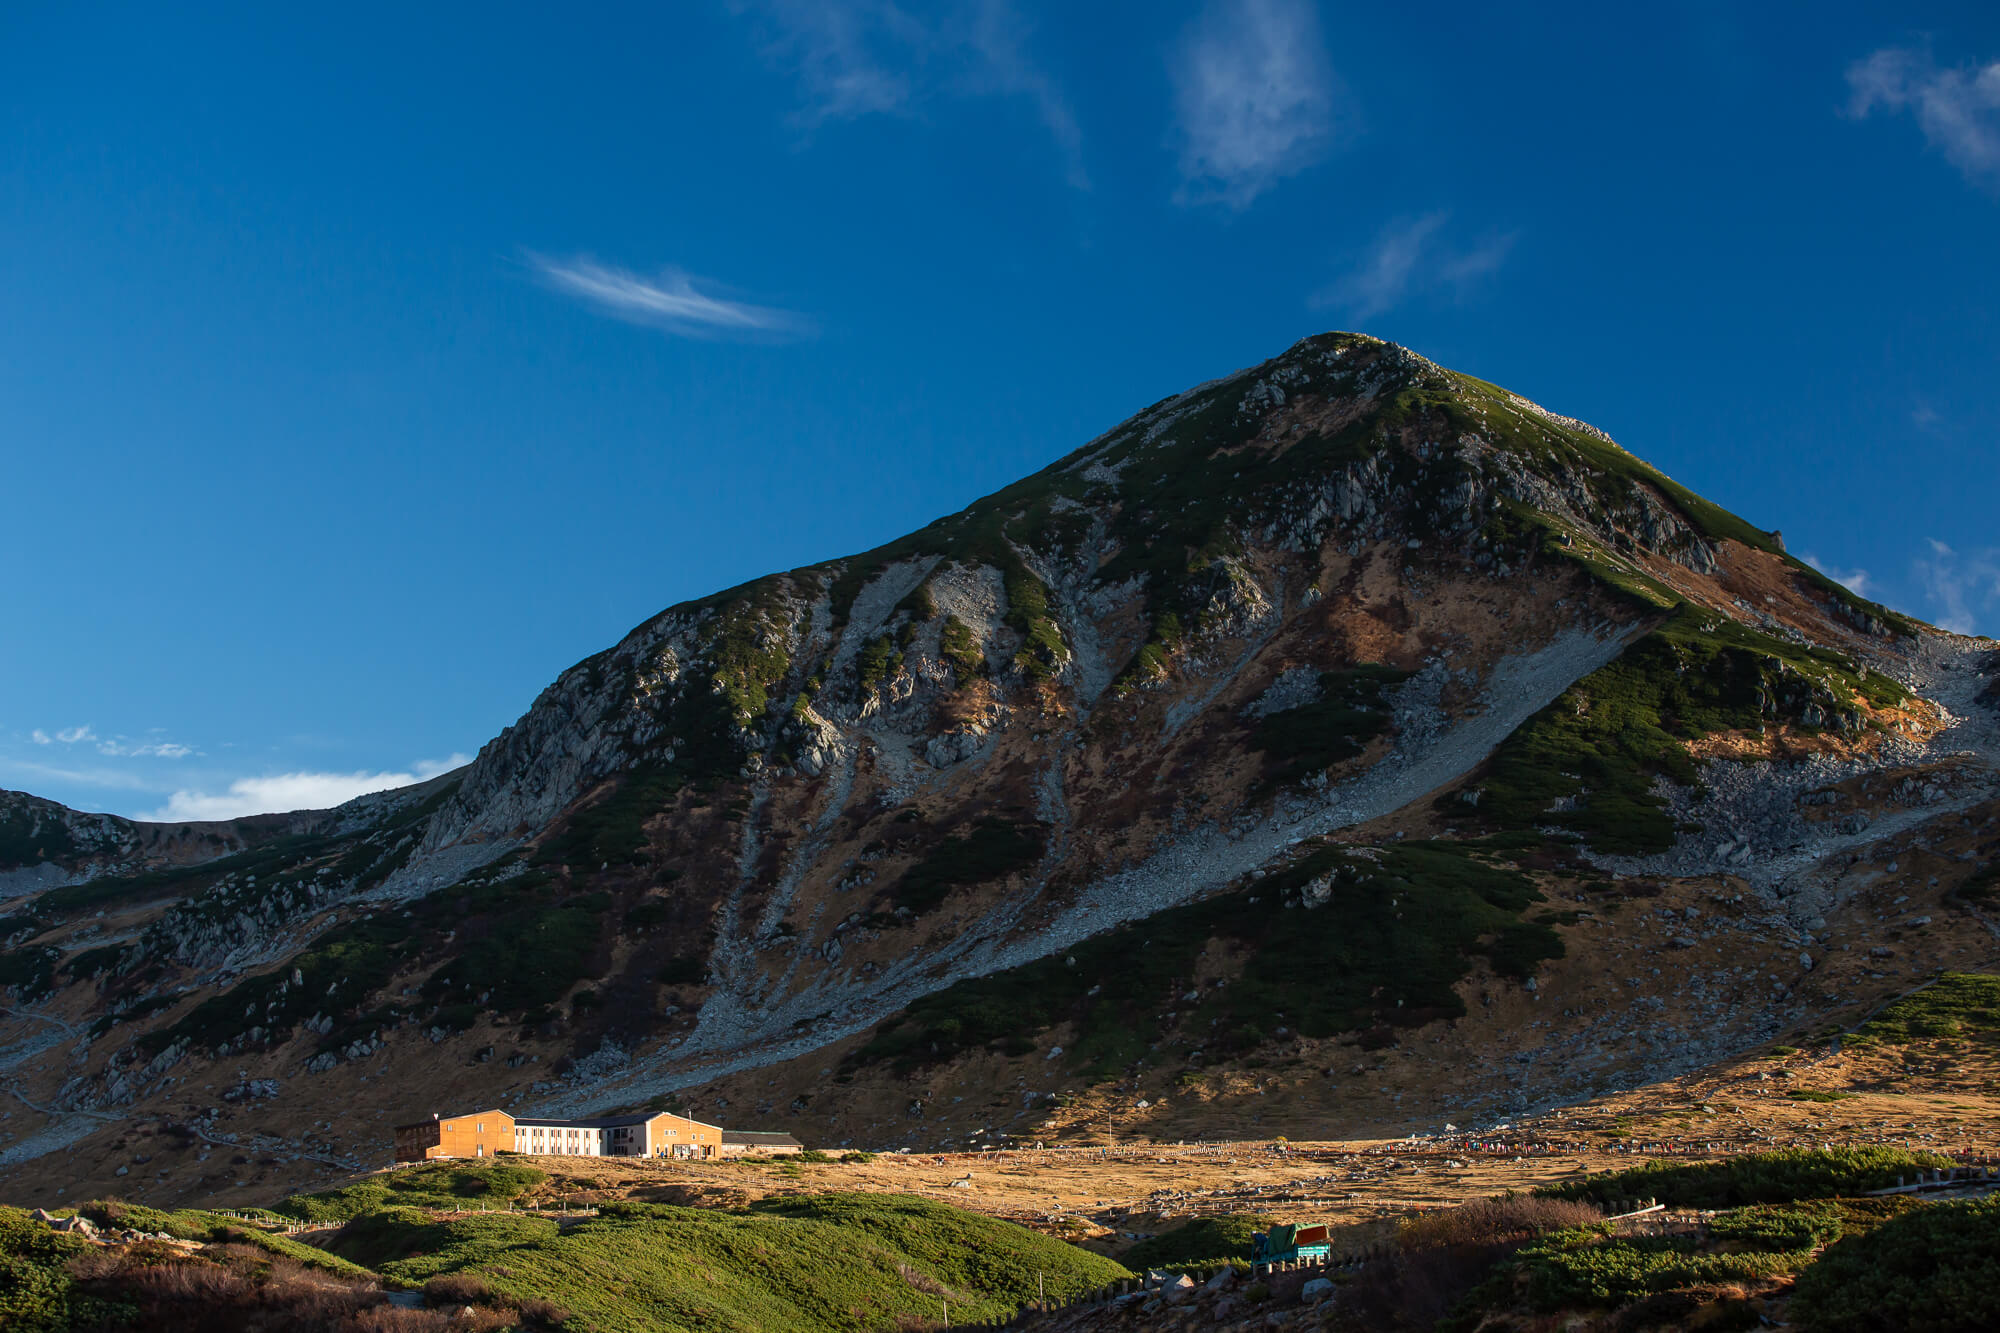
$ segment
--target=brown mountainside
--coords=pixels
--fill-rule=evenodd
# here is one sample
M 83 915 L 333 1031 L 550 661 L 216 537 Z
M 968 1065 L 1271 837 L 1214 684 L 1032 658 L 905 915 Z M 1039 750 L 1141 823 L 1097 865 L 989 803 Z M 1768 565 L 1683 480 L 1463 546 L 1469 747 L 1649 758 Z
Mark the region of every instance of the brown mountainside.
M 386 1124 L 469 1102 L 557 1112 L 679 1103 L 722 1122 L 874 1147 L 1097 1133 L 1106 1111 L 1162 1138 L 1251 1129 L 1316 1137 L 1500 1115 L 1707 1063 L 1775 1035 L 1834 1025 L 1939 965 L 1987 966 L 1995 937 L 1982 912 L 1997 787 L 1992 645 L 1943 634 L 1865 603 L 1784 553 L 1782 542 L 1680 487 L 1590 427 L 1376 339 L 1335 333 L 1155 405 L 1034 476 L 887 546 L 669 609 L 564 675 L 459 773 L 329 811 L 163 830 L 16 798 L 0 809 L 1 1076 L 18 1101 L 0 1136 L 0 1171 L 21 1188 L 101 1178 L 160 1199 L 262 1191 L 386 1155 Z

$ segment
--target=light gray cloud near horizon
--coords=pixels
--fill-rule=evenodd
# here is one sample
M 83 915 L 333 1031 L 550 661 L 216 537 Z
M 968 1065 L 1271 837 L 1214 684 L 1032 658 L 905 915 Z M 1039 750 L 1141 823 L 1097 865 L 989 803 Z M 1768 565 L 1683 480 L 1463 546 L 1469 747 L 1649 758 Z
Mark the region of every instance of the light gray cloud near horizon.
M 1344 92 L 1327 54 L 1316 7 L 1310 0 L 1211 0 L 1184 33 L 1169 66 L 1180 146 L 1178 203 L 1217 204 L 1239 212 L 1281 180 L 1318 164 L 1333 148 L 1347 107 Z
M 150 757 L 175 759 L 187 757 L 198 753 L 192 746 L 160 739 L 158 729 L 151 733 L 151 739 L 134 740 L 121 734 L 107 738 L 100 738 L 89 724 L 56 730 L 53 734 L 42 728 L 34 728 L 28 737 L 34 745 L 47 747 L 59 745 L 69 747 L 81 744 L 91 744 L 99 753 L 113 757 Z
M 1385 226 L 1365 253 L 1343 274 L 1308 300 L 1313 308 L 1337 310 L 1358 323 L 1374 318 L 1420 293 L 1443 291 L 1458 297 L 1502 266 L 1519 236 L 1514 232 L 1490 234 L 1468 246 L 1453 245 L 1444 236 L 1451 213 L 1443 209 L 1412 218 L 1397 219 Z
M 959 0 L 908 8 L 888 0 L 732 0 L 733 11 L 758 15 L 767 34 L 765 56 L 795 79 L 801 101 L 792 121 L 809 132 L 829 123 L 875 115 L 915 116 L 934 98 L 1018 97 L 1026 100 L 1062 155 L 1066 182 L 1077 189 L 1089 189 L 1080 126 L 1059 86 L 1028 54 L 1031 27 L 1008 0 Z
M 2000 189 L 2000 60 L 1982 66 L 1940 67 L 1927 46 L 1882 48 L 1850 66 L 1845 75 L 1850 89 L 1848 115 L 1863 120 L 1879 108 L 1891 112 L 1911 111 L 1929 144 L 1970 180 Z
M 183 822 L 223 820 L 259 814 L 330 808 L 365 794 L 413 785 L 471 762 L 471 756 L 458 752 L 442 760 L 417 761 L 408 771 L 351 772 L 301 771 L 237 778 L 220 791 L 186 788 L 173 791 L 162 807 L 130 816 L 146 822 Z
M 1930 617 L 1937 626 L 1965 635 L 2000 632 L 2000 547 L 1962 553 L 1944 542 L 1933 538 L 1927 540 L 1927 553 L 1913 562 L 1913 574 L 1929 606 L 1934 609 Z
M 539 279 L 553 290 L 577 300 L 605 315 L 688 338 L 798 338 L 816 333 L 814 322 L 797 312 L 730 299 L 703 288 L 702 282 L 672 267 L 651 278 L 599 262 L 587 255 L 561 260 L 528 251 L 527 259 Z
M 1833 564 L 1823 561 L 1811 552 L 1804 552 L 1799 557 L 1806 563 L 1861 597 L 1874 598 L 1876 593 L 1875 581 L 1865 569 L 1843 570 Z

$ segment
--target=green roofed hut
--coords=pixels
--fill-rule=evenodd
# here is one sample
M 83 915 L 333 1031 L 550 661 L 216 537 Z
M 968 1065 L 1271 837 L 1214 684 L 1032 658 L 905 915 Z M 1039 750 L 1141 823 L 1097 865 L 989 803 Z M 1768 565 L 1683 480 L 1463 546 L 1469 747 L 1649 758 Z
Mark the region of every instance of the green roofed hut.
M 1275 1226 L 1268 1232 L 1253 1232 L 1252 1259 L 1253 1267 L 1304 1262 L 1323 1262 L 1330 1253 L 1329 1229 L 1325 1224 L 1297 1225 L 1281 1224 Z

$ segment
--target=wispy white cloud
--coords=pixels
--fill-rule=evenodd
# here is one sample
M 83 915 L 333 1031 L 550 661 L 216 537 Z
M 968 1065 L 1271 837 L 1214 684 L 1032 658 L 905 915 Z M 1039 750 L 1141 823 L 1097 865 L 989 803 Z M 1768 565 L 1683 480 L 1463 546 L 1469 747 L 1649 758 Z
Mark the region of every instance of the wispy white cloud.
M 115 757 L 142 757 L 181 758 L 198 753 L 191 746 L 157 739 L 158 731 L 151 733 L 154 739 L 135 741 L 121 735 L 110 738 L 99 738 L 91 726 L 84 725 L 57 730 L 53 735 L 43 729 L 37 728 L 30 732 L 30 741 L 39 746 L 93 744 L 98 753 Z
M 530 252 L 527 258 L 539 277 L 553 289 L 578 300 L 607 315 L 687 337 L 795 337 L 813 333 L 812 321 L 795 312 L 733 300 L 703 289 L 693 277 L 673 268 L 650 278 L 597 262 L 585 255 L 563 261 Z
M 1311 298 L 1314 307 L 1339 310 L 1357 323 L 1372 319 L 1418 293 L 1436 291 L 1462 294 L 1503 265 L 1517 238 L 1516 233 L 1492 234 L 1464 248 L 1442 238 L 1450 213 L 1437 211 L 1414 218 L 1399 219 L 1384 227 L 1370 248 L 1343 275 Z
M 470 756 L 455 753 L 447 759 L 414 763 L 410 771 L 337 773 L 305 771 L 236 779 L 219 792 L 190 789 L 174 790 L 163 807 L 134 816 L 142 820 L 164 822 L 224 820 L 257 814 L 331 808 L 365 794 L 411 785 L 470 762 Z
M 100 753 L 115 757 L 151 757 L 177 759 L 187 757 L 198 753 L 193 747 L 180 743 L 160 741 L 132 742 L 120 737 L 112 740 L 100 741 L 96 747 Z
M 795 73 L 801 95 L 800 122 L 807 125 L 905 109 L 915 94 L 911 66 L 928 46 L 925 26 L 893 3 L 877 0 L 740 0 L 732 6 L 737 12 L 754 11 L 764 18 L 771 34 L 766 54 Z
M 1873 597 L 1877 590 L 1875 581 L 1865 569 L 1843 570 L 1833 564 L 1821 561 L 1815 554 L 1806 551 L 1801 557 L 1805 562 L 1858 595 L 1864 597 Z
M 1079 124 L 1056 83 L 1028 54 L 1029 26 L 1008 0 L 950 0 L 906 8 L 889 0 L 733 0 L 735 12 L 756 14 L 767 36 L 766 54 L 796 78 L 801 99 L 795 122 L 805 128 L 878 114 L 914 115 L 933 97 L 1019 96 L 1028 100 L 1063 156 L 1066 178 L 1075 188 L 1088 188 Z
M 1212 0 L 1184 34 L 1170 65 L 1180 149 L 1181 186 L 1175 198 L 1181 203 L 1218 203 L 1239 211 L 1276 183 L 1321 161 L 1334 145 L 1344 95 L 1325 48 L 1315 5 L 1309 0 Z
M 1914 561 L 1914 574 L 1929 606 L 1936 609 L 1931 617 L 1938 626 L 1964 635 L 1993 630 L 2000 621 L 2000 549 L 1963 553 L 1934 538 L 1927 541 L 1928 553 Z
M 1915 115 L 1928 143 L 1969 178 L 1990 185 L 2000 185 L 2000 61 L 1981 66 L 1939 67 L 1928 47 L 1893 47 L 1881 49 L 1850 66 L 1846 75 L 1850 90 L 1849 114 L 1861 119 L 1879 108 L 1892 112 L 1909 111 Z
M 980 0 L 973 8 L 966 44 L 978 57 L 965 83 L 972 91 L 989 91 L 995 95 L 1027 97 L 1062 155 L 1068 184 L 1082 191 L 1091 187 L 1084 165 L 1081 128 L 1055 82 L 1029 58 L 1025 49 L 1030 30 L 1004 0 Z

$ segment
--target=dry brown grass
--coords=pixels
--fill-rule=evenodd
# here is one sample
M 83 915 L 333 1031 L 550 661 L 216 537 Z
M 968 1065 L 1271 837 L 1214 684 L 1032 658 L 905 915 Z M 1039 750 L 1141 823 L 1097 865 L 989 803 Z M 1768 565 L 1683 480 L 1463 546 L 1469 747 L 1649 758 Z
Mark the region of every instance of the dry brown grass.
M 1367 1267 L 1343 1295 L 1339 1327 L 1375 1330 L 1429 1329 L 1453 1310 L 1490 1272 L 1494 1264 L 1540 1234 L 1599 1220 L 1603 1214 L 1594 1206 L 1530 1197 L 1501 1197 L 1419 1214 L 1399 1226 L 1396 1253 Z
M 1527 1239 L 1551 1231 L 1594 1223 L 1603 1217 L 1601 1210 L 1591 1204 L 1527 1196 L 1519 1196 L 1475 1201 L 1459 1207 L 1418 1213 L 1400 1226 L 1397 1237 L 1400 1249 L 1412 1251 L 1463 1245 L 1483 1245 Z
M 455 1308 L 490 1303 L 494 1297 L 491 1288 L 480 1278 L 467 1274 L 448 1274 L 432 1278 L 423 1285 L 422 1292 L 425 1300 L 430 1306 Z

